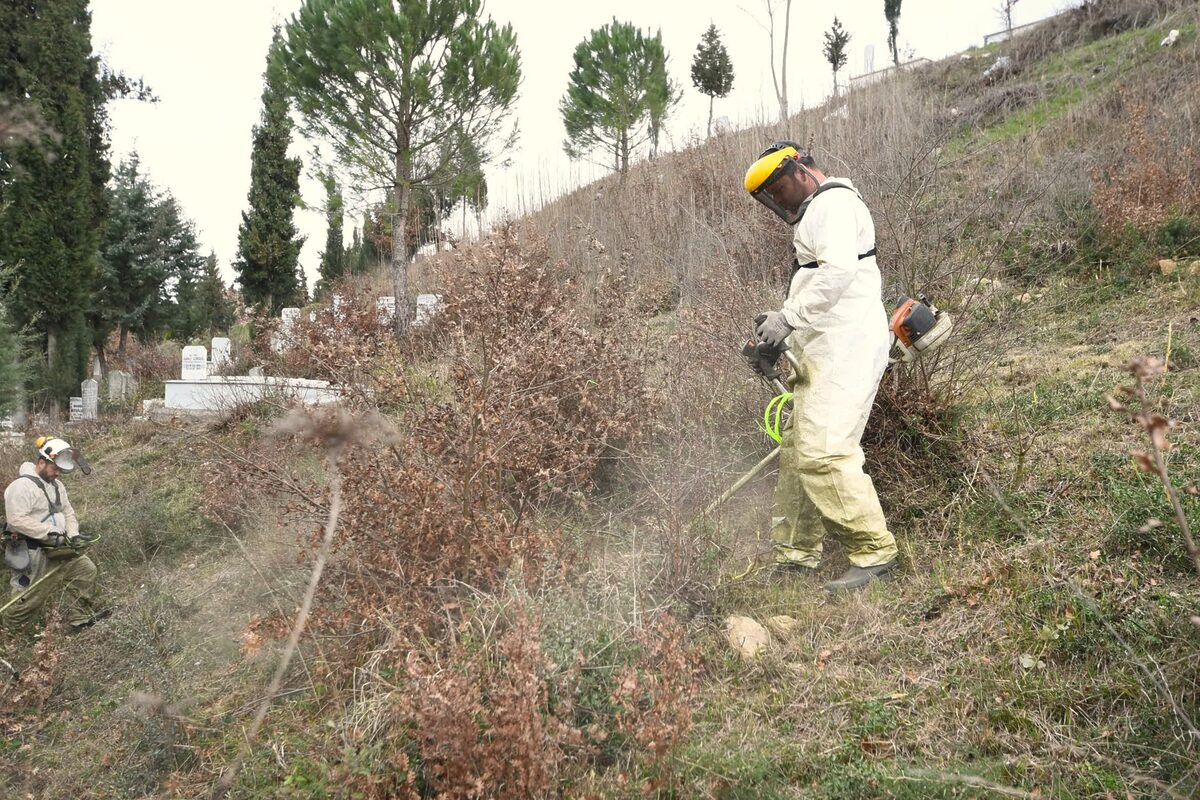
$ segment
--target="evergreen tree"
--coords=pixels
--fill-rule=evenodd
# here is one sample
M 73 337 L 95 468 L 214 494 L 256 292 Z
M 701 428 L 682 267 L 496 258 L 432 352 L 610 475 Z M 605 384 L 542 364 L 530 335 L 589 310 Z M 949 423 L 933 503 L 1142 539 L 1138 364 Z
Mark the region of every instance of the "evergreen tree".
M 21 387 L 25 385 L 30 376 L 29 363 L 25 358 L 30 345 L 29 336 L 24 336 L 16 328 L 4 304 L 0 302 L 0 417 L 7 416 L 19 407 L 21 396 Z
M 177 201 L 168 194 L 161 201 L 158 208 L 160 229 L 159 238 L 167 271 L 170 297 L 160 293 L 159 304 L 138 333 L 143 339 L 161 332 L 168 325 L 178 338 L 187 340 L 202 330 L 194 318 L 194 310 L 196 288 L 201 278 L 205 260 L 200 254 L 193 221 L 185 217 Z
M 293 215 L 299 196 L 300 160 L 287 155 L 293 128 L 284 87 L 278 72 L 271 67 L 268 58 L 260 124 L 254 127 L 248 209 L 243 212 L 238 237 L 238 253 L 233 265 L 246 303 L 263 305 L 272 315 L 299 302 L 300 288 L 298 257 L 305 238 L 298 235 Z M 271 50 L 278 48 L 280 39 L 278 31 Z
M 118 354 L 124 354 L 130 332 L 143 340 L 154 339 L 170 328 L 179 339 L 188 340 L 197 330 L 190 311 L 203 264 L 199 251 L 193 223 L 185 217 L 177 201 L 170 195 L 159 191 L 142 172 L 137 155 L 133 155 L 119 166 L 110 190 L 110 219 L 101 245 L 97 271 L 92 293 L 91 321 L 95 337 L 94 342 L 103 367 L 107 367 L 105 343 L 112 330 L 119 331 Z
M 331 282 L 345 275 L 345 255 L 343 247 L 344 203 L 342 191 L 332 171 L 328 171 L 321 176 L 326 192 L 327 235 L 325 248 L 320 255 L 318 294 L 322 294 Z
M 356 226 L 352 228 L 352 239 L 351 244 L 344 249 L 343 260 L 347 270 L 352 274 L 359 274 L 364 271 L 360 266 L 360 262 L 363 257 L 363 242 L 361 237 L 359 228 Z
M 9 276 L 0 286 L 16 329 L 30 331 L 40 374 L 30 389 L 55 404 L 76 393 L 86 372 L 91 335 L 85 318 L 99 237 L 105 218 L 103 191 L 108 172 L 103 112 L 105 94 L 97 60 L 91 54 L 90 21 L 86 0 L 45 0 L 34 12 L 24 3 L 0 3 L 0 106 L 27 109 L 42 130 L 4 142 L 0 170 L 0 265 L 9 267 Z
M 110 194 L 110 217 L 100 249 L 100 256 L 92 292 L 91 321 L 100 358 L 104 360 L 103 345 L 111 331 L 119 330 L 119 354 L 124 354 L 129 332 L 143 333 L 157 326 L 162 317 L 163 295 L 170 272 L 161 238 L 167 227 L 158 192 L 141 172 L 138 157 L 134 154 L 118 167 Z
M 679 98 L 678 88 L 669 81 L 666 69 L 667 56 L 659 32 L 650 37 L 632 25 L 615 20 L 594 31 L 576 47 L 567 93 L 560 102 L 560 110 L 568 135 L 562 146 L 571 159 L 584 157 L 592 148 L 599 147 L 612 156 L 614 169 L 623 175 L 628 169 L 630 155 L 635 148 L 646 142 L 656 142 L 662 124 Z
M 227 333 L 235 320 L 233 303 L 229 299 L 226 286 L 220 275 L 215 254 L 210 252 L 203 265 L 199 280 L 196 285 L 194 301 L 191 314 L 197 333 Z
M 725 98 L 733 87 L 734 73 L 727 50 L 721 41 L 715 24 L 710 24 L 697 47 L 691 67 L 691 78 L 696 89 L 710 98 L 707 129 L 707 135 L 711 136 L 714 98 Z
M 838 71 L 845 65 L 848 59 L 848 54 L 846 48 L 851 36 L 842 26 L 839 19 L 835 16 L 831 29 L 824 34 L 824 40 L 823 53 L 826 59 L 831 65 L 834 83 L 834 95 L 838 92 L 837 75 Z
M 899 66 L 898 47 L 897 48 L 898 30 L 902 0 L 884 0 L 885 10 L 885 16 L 888 23 L 889 32 L 888 39 L 888 45 L 893 58 L 894 65 Z
M 404 333 L 414 312 L 406 300 L 412 243 L 408 228 L 413 188 L 443 183 L 458 142 L 472 142 L 485 160 L 490 157 L 486 144 L 509 113 L 520 83 L 520 58 L 512 28 L 481 18 L 481 0 L 390 0 L 386 2 L 345 2 L 341 0 L 307 0 L 287 24 L 287 42 L 277 50 L 277 62 L 286 76 L 309 133 L 331 142 L 340 161 L 351 170 L 359 185 L 375 185 L 384 180 L 391 190 L 392 222 L 391 258 L 393 293 L 397 297 L 396 334 Z
M 297 265 L 295 278 L 296 284 L 296 291 L 291 299 L 294 306 L 305 306 L 309 301 L 310 297 L 308 289 L 307 275 L 302 265 Z
M 464 215 L 468 210 L 477 213 L 487 206 L 487 184 L 483 169 L 483 160 L 477 148 L 470 142 L 459 142 L 446 157 L 448 165 L 441 180 L 414 191 L 413 206 L 415 210 L 409 228 L 415 238 L 412 242 L 413 249 L 439 240 L 441 227 L 448 219 L 452 211 L 461 203 Z

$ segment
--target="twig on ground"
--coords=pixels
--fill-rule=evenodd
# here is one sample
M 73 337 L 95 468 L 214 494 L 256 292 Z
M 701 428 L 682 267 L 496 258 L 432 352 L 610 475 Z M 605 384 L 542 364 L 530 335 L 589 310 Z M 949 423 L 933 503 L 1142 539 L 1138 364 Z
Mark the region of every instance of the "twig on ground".
M 275 673 L 236 758 L 226 769 L 214 787 L 211 797 L 216 800 L 226 795 L 251 750 L 271 703 L 277 694 L 303 631 L 329 554 L 331 550 L 341 505 L 341 476 L 336 462 L 343 445 L 338 443 L 331 447 L 327 459 L 330 476 L 330 497 L 329 510 L 322 544 L 313 567 L 308 587 L 288 640 Z
M 1024 798 L 1028 800 L 1038 800 L 1040 795 L 1031 793 L 1021 789 L 992 782 L 978 776 L 958 773 L 945 773 L 922 769 L 911 768 L 898 775 L 892 776 L 894 780 L 921 781 L 963 785 L 987 790 L 1008 797 Z

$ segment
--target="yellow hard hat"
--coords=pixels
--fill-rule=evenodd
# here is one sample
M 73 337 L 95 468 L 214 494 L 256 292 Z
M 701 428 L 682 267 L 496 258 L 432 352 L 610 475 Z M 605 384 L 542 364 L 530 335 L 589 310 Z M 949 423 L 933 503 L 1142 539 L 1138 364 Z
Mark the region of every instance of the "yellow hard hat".
M 794 173 L 801 166 L 803 158 L 808 157 L 808 152 L 794 142 L 777 142 L 766 148 L 760 156 L 747 170 L 744 180 L 745 189 L 756 200 L 768 208 L 789 225 L 795 225 L 802 216 L 799 205 L 794 208 L 781 206 L 767 191 L 769 187 L 783 176 Z
M 786 146 L 777 149 L 769 148 L 750 166 L 745 175 L 744 184 L 746 191 L 752 194 L 767 187 L 784 174 L 793 170 L 795 162 L 799 159 L 800 155 L 794 147 Z

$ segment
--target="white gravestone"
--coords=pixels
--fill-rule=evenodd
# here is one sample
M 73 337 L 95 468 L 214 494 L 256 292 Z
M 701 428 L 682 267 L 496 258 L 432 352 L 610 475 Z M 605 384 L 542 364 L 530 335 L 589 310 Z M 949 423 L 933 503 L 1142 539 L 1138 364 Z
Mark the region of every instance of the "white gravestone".
M 216 337 L 211 340 L 211 359 L 214 369 L 219 370 L 226 368 L 232 363 L 231 346 L 231 339 L 223 337 Z
M 341 312 L 341 307 L 344 299 L 339 295 L 335 294 L 332 298 L 332 307 L 333 317 L 335 322 L 340 321 L 342 317 Z
M 88 420 L 94 420 L 98 418 L 98 381 L 92 378 L 88 378 L 82 382 L 82 386 L 81 390 L 82 396 L 82 418 Z
M 300 315 L 300 309 L 295 307 L 281 308 L 281 322 L 280 329 L 272 336 L 271 345 L 273 352 L 282 353 L 292 341 L 296 324 Z M 314 320 L 310 311 L 310 322 Z
M 112 370 L 107 375 L 108 387 L 107 391 L 109 401 L 122 402 L 128 399 L 136 390 L 137 383 L 131 373 L 119 370 Z
M 436 315 L 440 307 L 442 296 L 435 294 L 419 294 L 416 300 L 416 314 L 413 324 L 416 328 L 425 325 L 432 317 Z
M 80 397 L 69 397 L 69 413 L 68 422 L 80 422 L 83 418 L 83 399 Z
M 388 324 L 394 321 L 396 310 L 396 301 L 394 296 L 386 296 L 377 298 L 377 316 L 380 324 Z
M 183 347 L 182 353 L 182 363 L 181 380 L 205 380 L 208 376 L 207 351 L 205 347 L 197 345 Z

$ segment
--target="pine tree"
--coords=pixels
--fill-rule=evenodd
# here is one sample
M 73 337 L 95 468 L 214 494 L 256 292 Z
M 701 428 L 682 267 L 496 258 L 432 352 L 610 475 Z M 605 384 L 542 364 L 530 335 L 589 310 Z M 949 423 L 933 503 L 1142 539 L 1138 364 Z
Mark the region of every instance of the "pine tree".
M 14 327 L 31 332 L 40 374 L 30 388 L 54 404 L 77 392 L 86 370 L 91 337 L 86 317 L 99 237 L 105 219 L 103 188 L 108 176 L 103 110 L 105 91 L 100 79 L 98 60 L 91 55 L 90 20 L 86 0 L 44 0 L 34 14 L 22 3 L 0 4 L 0 102 L 7 106 L 19 102 L 38 118 L 42 132 L 6 145 L 0 161 L 0 266 L 10 267 L 10 278 L 3 281 L 0 293 L 8 296 L 8 308 Z
M 614 169 L 621 174 L 627 173 L 631 152 L 646 142 L 656 143 L 662 124 L 680 97 L 678 89 L 668 78 L 666 68 L 667 55 L 663 46 L 660 32 L 650 36 L 629 23 L 621 23 L 614 18 L 612 23 L 594 30 L 576 48 L 567 93 L 560 101 L 560 110 L 568 135 L 562 146 L 572 159 L 584 158 L 596 146 L 612 156 Z
M 243 212 L 238 237 L 238 250 L 234 266 L 245 302 L 249 305 L 261 304 L 274 316 L 280 309 L 298 303 L 300 292 L 298 257 L 305 238 L 298 235 L 293 215 L 299 196 L 300 159 L 287 157 L 293 128 L 284 87 L 278 72 L 270 66 L 270 57 L 264 77 L 263 108 L 260 123 L 254 127 L 248 209 Z M 278 47 L 280 39 L 277 31 L 272 51 Z
M 842 26 L 839 19 L 835 16 L 831 29 L 824 34 L 823 54 L 830 65 L 832 69 L 834 84 L 834 95 L 838 93 L 837 73 L 847 63 L 848 55 L 846 48 L 851 36 Z
M 899 66 L 898 49 L 897 45 L 899 21 L 901 12 L 901 6 L 902 0 L 884 0 L 885 10 L 885 17 L 888 23 L 889 32 L 888 39 L 888 45 L 893 58 L 894 65 Z
M 440 156 L 460 141 L 474 142 L 485 161 L 490 155 L 486 145 L 509 114 L 521 80 L 520 58 L 512 28 L 482 17 L 480 0 L 389 0 L 385 2 L 346 2 L 342 0 L 304 0 L 300 10 L 288 21 L 286 42 L 278 49 L 276 62 L 287 76 L 289 88 L 306 122 L 306 131 L 332 143 L 338 158 L 364 186 L 386 182 L 391 194 L 391 260 L 393 293 L 397 298 L 396 335 L 405 332 L 413 312 L 407 297 L 412 240 L 408 227 L 413 188 L 444 182 L 446 163 Z
M 328 171 L 321 176 L 326 192 L 327 235 L 325 249 L 321 252 L 319 269 L 320 279 L 316 293 L 321 295 L 331 282 L 345 276 L 345 255 L 343 247 L 344 201 L 341 189 L 332 171 Z
M 734 73 L 727 50 L 721 41 L 715 24 L 710 24 L 697 47 L 691 69 L 691 78 L 696 89 L 710 98 L 707 129 L 707 135 L 711 136 L 714 98 L 725 98 L 733 87 Z

